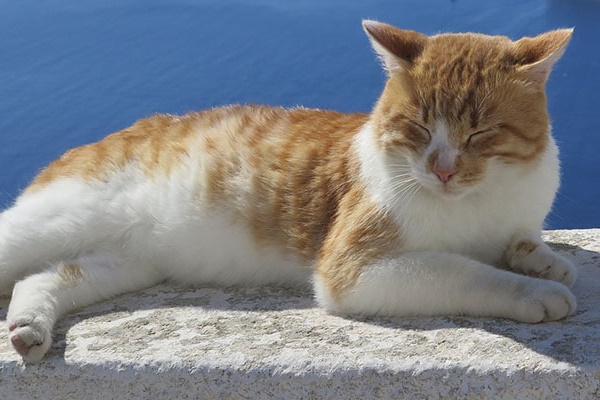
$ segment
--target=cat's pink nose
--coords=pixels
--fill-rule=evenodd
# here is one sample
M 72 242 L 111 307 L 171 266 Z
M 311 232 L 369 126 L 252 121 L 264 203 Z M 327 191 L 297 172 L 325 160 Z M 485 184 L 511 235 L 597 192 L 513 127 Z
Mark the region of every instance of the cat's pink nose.
M 441 168 L 437 166 L 433 168 L 433 172 L 437 175 L 441 182 L 446 183 L 450 180 L 452 176 L 456 174 L 457 170 L 455 167 L 445 168 Z

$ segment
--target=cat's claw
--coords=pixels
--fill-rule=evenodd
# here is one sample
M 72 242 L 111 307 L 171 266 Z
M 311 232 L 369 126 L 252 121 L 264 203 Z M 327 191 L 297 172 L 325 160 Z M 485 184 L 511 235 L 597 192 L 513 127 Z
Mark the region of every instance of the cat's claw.
M 25 362 L 31 363 L 40 361 L 44 355 L 49 349 L 51 345 L 51 336 L 50 329 L 45 328 L 44 324 L 37 321 L 33 318 L 29 316 L 25 316 L 17 319 L 9 324 L 10 340 L 13 347 Z
M 573 314 L 576 308 L 576 299 L 569 289 L 565 286 L 556 282 L 537 279 L 532 279 L 520 294 L 517 306 L 515 309 L 516 313 L 513 317 L 518 320 L 530 323 L 537 323 L 547 321 L 553 321 L 561 319 Z

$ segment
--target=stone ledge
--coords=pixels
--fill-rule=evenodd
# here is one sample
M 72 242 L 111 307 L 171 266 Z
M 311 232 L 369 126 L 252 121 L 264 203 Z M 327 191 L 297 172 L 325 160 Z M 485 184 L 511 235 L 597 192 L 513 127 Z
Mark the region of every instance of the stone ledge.
M 93 306 L 62 319 L 55 329 L 54 343 L 46 358 L 40 364 L 24 366 L 8 344 L 5 321 L 8 299 L 0 299 L 0 399 L 211 399 L 347 398 L 352 399 L 393 398 L 596 399 L 600 394 L 600 230 L 548 231 L 544 239 L 580 265 L 579 278 L 574 287 L 578 308 L 576 315 L 562 322 L 529 325 L 503 320 L 460 318 L 373 319 L 352 320 L 326 314 L 315 307 L 309 291 L 269 287 L 228 289 L 204 288 L 193 290 L 161 286 Z

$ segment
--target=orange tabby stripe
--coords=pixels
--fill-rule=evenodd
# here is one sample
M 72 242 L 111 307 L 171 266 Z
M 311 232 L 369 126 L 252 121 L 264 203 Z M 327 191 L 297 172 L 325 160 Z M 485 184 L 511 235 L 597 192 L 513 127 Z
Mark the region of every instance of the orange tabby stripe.
M 252 107 L 237 109 L 235 119 L 244 120 L 243 114 L 250 113 L 252 123 L 237 136 L 235 140 L 228 140 L 217 133 L 210 140 L 225 141 L 216 146 L 218 153 L 207 148 L 204 162 L 208 169 L 207 181 L 213 185 L 208 191 L 209 204 L 213 207 L 235 211 L 239 220 L 247 221 L 255 239 L 264 244 L 275 244 L 301 254 L 308 259 L 314 258 L 336 214 L 339 201 L 356 181 L 358 164 L 350 161 L 352 156 L 350 148 L 354 135 L 366 121 L 366 115 L 358 114 L 348 115 L 325 111 L 298 108 L 291 110 Z
M 364 268 L 393 251 L 401 248 L 401 239 L 398 227 L 391 216 L 382 209 L 374 205 L 366 196 L 364 191 L 357 188 L 342 199 L 338 212 L 338 216 L 321 250 L 317 267 L 317 274 L 328 283 L 333 299 L 339 299 L 341 295 L 353 287 L 359 278 Z

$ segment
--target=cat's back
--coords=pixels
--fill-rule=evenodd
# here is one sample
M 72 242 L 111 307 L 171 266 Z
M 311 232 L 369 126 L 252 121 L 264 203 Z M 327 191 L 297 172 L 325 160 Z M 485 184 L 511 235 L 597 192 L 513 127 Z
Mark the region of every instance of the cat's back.
M 282 154 L 281 149 L 297 150 L 301 147 L 314 148 L 331 147 L 345 137 L 350 138 L 349 131 L 356 131 L 366 120 L 366 116 L 361 114 L 345 114 L 329 111 L 302 108 L 288 109 L 279 107 L 234 105 L 186 114 L 182 116 L 159 114 L 138 121 L 130 127 L 107 136 L 101 141 L 69 150 L 39 173 L 27 191 L 35 191 L 60 178 L 74 178 L 86 181 L 107 181 L 116 173 L 127 168 L 139 169 L 145 177 L 169 176 L 191 157 L 228 159 L 244 157 L 258 161 L 262 157 L 269 158 L 271 164 L 274 160 L 273 155 L 293 157 L 289 152 Z
M 70 149 L 40 172 L 27 190 L 34 191 L 62 178 L 74 178 L 86 181 L 106 181 L 114 174 L 128 167 L 139 169 L 147 176 L 168 175 L 187 157 L 193 154 L 195 149 L 210 150 L 214 148 L 213 137 L 243 136 L 243 125 L 248 126 L 250 121 L 273 120 L 280 118 L 281 110 L 265 107 L 228 106 L 182 115 L 158 114 L 139 120 L 129 127 L 109 135 L 97 142 Z

